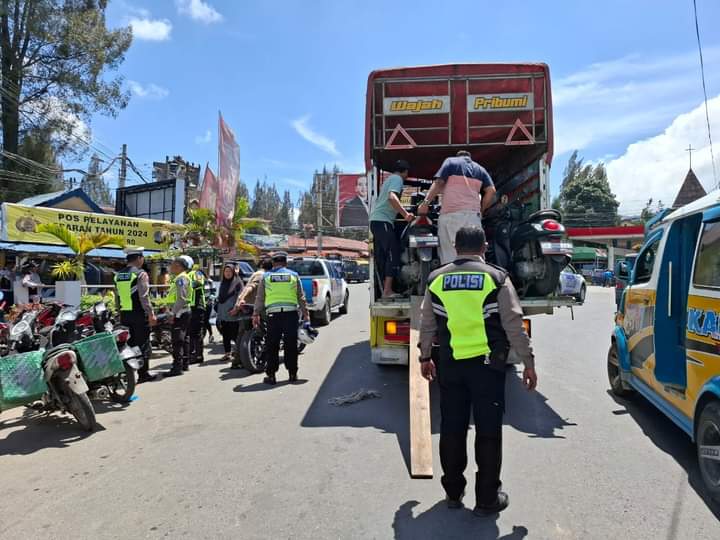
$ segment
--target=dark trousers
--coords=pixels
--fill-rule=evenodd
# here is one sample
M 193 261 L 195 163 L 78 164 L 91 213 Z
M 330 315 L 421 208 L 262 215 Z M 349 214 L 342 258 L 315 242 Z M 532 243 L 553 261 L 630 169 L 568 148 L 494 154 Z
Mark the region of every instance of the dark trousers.
M 182 371 L 183 367 L 189 366 L 189 329 L 191 314 L 187 312 L 179 316 L 174 318 L 172 326 L 173 371 Z
M 128 342 L 129 346 L 141 348 L 143 358 L 143 365 L 137 372 L 142 376 L 148 374 L 149 365 L 151 354 L 150 334 L 151 330 L 147 316 L 144 312 L 137 312 L 128 311 L 120 313 L 121 324 L 125 326 L 129 329 L 130 336 Z
M 204 362 L 203 331 L 205 323 L 206 310 L 199 308 L 192 308 L 191 315 L 189 332 L 190 352 L 190 358 L 194 361 Z
M 472 410 L 475 426 L 475 459 L 477 466 L 475 494 L 477 505 L 489 505 L 495 502 L 501 485 L 500 478 L 502 455 L 502 422 L 505 400 L 505 371 L 494 369 L 484 364 L 482 359 L 462 360 L 458 361 L 450 359 L 438 362 L 438 378 L 441 394 L 441 418 L 440 455 L 443 472 L 441 482 L 449 498 L 459 499 L 466 486 L 464 471 L 467 465 L 467 446 L 466 439 Z
M 210 323 L 211 314 L 211 310 L 212 311 L 210 306 L 208 306 L 205 311 L 205 315 L 203 323 L 204 323 L 204 329 L 207 333 L 208 336 L 212 337 L 212 327 Z
M 239 321 L 221 321 L 220 333 L 222 334 L 224 351 L 226 354 L 232 352 L 232 342 L 237 341 L 238 337 L 239 325 Z
M 267 316 L 267 350 L 266 348 L 267 359 L 266 374 L 273 375 L 279 370 L 279 347 L 282 339 L 284 347 L 284 362 L 288 372 L 292 374 L 297 372 L 298 368 L 298 353 L 297 348 L 299 317 L 297 311 L 285 311 L 287 312 L 269 313 Z

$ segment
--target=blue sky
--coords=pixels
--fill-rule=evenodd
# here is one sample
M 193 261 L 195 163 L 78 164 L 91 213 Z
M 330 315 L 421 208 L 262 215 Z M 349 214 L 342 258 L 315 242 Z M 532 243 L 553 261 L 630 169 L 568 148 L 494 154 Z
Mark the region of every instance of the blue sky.
M 91 122 L 95 144 L 110 152 L 127 142 L 131 158 L 149 175 L 151 162 L 175 154 L 217 168 L 216 122 L 219 109 L 234 130 L 241 146 L 241 177 L 250 185 L 264 176 L 293 191 L 310 184 L 313 170 L 336 162 L 347 172 L 359 171 L 363 164 L 364 96 L 368 72 L 381 67 L 458 62 L 543 61 L 550 65 L 554 92 L 557 154 L 553 163 L 554 193 L 570 151 L 576 147 L 587 160 L 608 160 L 612 183 L 627 213 L 635 211 L 648 196 L 670 199 L 687 168 L 687 144 L 697 147 L 695 168 L 707 188 L 713 185 L 702 101 L 691 0 L 607 0 L 486 2 L 481 0 L 448 2 L 354 0 L 256 1 L 196 0 L 112 0 L 107 14 L 111 26 L 133 24 L 135 39 L 121 70 L 133 95 L 130 104 L 115 118 L 97 117 Z M 698 0 L 710 97 L 720 96 L 720 32 L 711 23 L 720 20 L 720 3 L 715 0 Z M 720 97 L 711 101 L 711 116 L 720 125 Z M 716 133 L 716 154 L 720 154 L 720 132 Z

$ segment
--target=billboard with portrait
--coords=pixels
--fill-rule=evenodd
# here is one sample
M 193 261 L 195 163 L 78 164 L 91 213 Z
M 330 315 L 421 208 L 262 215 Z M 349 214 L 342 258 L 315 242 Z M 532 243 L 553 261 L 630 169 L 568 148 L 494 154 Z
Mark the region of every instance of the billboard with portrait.
M 367 228 L 369 224 L 368 192 L 367 179 L 366 174 L 337 174 L 337 226 L 343 228 L 353 227 L 362 228 Z

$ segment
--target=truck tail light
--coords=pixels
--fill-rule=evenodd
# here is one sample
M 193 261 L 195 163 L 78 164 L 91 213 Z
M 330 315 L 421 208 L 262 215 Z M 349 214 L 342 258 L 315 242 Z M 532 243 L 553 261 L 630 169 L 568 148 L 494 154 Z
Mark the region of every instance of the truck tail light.
M 403 321 L 389 320 L 384 322 L 385 332 L 385 341 L 400 344 L 409 344 L 410 330 L 410 325 L 409 321 Z
M 432 225 L 432 223 L 430 219 L 426 216 L 421 216 L 416 219 L 415 224 L 417 226 L 428 226 Z
M 69 351 L 65 351 L 59 355 L 56 359 L 57 363 L 59 369 L 66 370 L 70 370 L 75 362 L 75 356 L 73 352 Z
M 562 225 L 556 221 L 551 219 L 546 219 L 541 222 L 541 225 L 544 230 L 549 231 L 558 231 L 562 230 Z
M 317 297 L 319 290 L 319 284 L 317 280 L 312 280 L 312 293 L 313 297 Z

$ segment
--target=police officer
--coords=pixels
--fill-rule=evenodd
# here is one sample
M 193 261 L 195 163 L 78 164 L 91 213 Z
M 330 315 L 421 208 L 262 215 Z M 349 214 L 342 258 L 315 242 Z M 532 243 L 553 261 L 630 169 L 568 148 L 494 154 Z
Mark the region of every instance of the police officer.
M 142 383 L 154 380 L 156 378 L 148 373 L 151 353 L 150 334 L 150 327 L 156 325 L 156 318 L 151 305 L 149 295 L 149 277 L 146 271 L 142 269 L 144 263 L 143 248 L 125 248 L 127 264 L 125 268 L 115 275 L 114 280 L 117 291 L 118 306 L 121 324 L 128 327 L 130 333 L 129 344 L 140 348 L 144 359 L 143 365 L 138 372 L 138 382 Z
M 508 352 L 512 348 L 524 363 L 523 382 L 529 391 L 536 387 L 537 381 L 530 341 L 522 323 L 522 311 L 517 294 L 505 271 L 483 261 L 486 245 L 483 228 L 473 226 L 460 229 L 456 236 L 457 259 L 431 273 L 422 306 L 420 340 L 422 375 L 430 381 L 437 379 L 440 387 L 441 409 L 440 455 L 443 474 L 441 481 L 447 495 L 448 508 L 461 508 L 466 483 L 464 472 L 467 462 L 466 439 L 471 409 L 475 425 L 475 458 L 477 466 L 475 489 L 476 499 L 475 514 L 481 516 L 493 514 L 505 509 L 509 503 L 508 495 L 501 491 L 500 475 L 502 452 L 501 433 L 505 399 L 505 371 Z M 440 345 L 436 361 L 430 358 L 434 339 Z
M 172 333 L 173 365 L 170 371 L 166 372 L 165 376 L 171 377 L 180 375 L 189 369 L 189 329 L 191 314 L 191 306 L 193 302 L 193 290 L 189 271 L 193 265 L 193 261 L 189 256 L 183 255 L 174 260 L 169 270 L 175 276 L 170 285 L 168 293 L 165 299 L 171 309 Z
M 191 281 L 193 292 L 193 301 L 191 305 L 191 315 L 189 331 L 190 355 L 190 363 L 197 363 L 202 364 L 204 360 L 203 333 L 205 321 L 207 305 L 205 291 L 205 287 L 206 281 L 204 273 L 200 270 L 190 270 L 188 273 Z
M 303 320 L 309 321 L 309 315 L 302 285 L 297 273 L 287 268 L 287 252 L 277 252 L 272 256 L 273 268 L 265 273 L 257 291 L 254 308 L 253 323 L 255 327 L 259 326 L 261 316 L 267 316 L 267 347 L 265 352 L 267 361 L 265 383 L 272 385 L 276 384 L 276 373 L 279 367 L 279 346 L 282 339 L 284 346 L 284 362 L 289 374 L 289 382 L 297 382 L 298 360 L 297 344 L 299 323 L 298 310 L 302 313 Z

